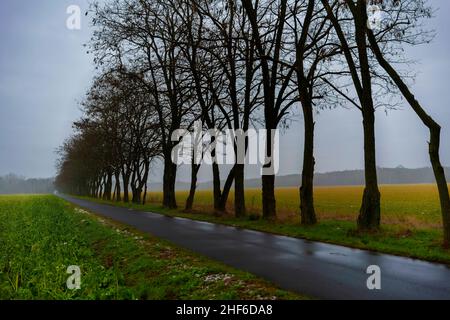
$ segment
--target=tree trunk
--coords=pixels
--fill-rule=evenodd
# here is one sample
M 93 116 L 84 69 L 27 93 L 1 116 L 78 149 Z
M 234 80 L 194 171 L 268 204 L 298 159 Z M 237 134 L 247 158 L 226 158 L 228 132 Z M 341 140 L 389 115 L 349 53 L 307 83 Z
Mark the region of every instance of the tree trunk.
M 123 180 L 124 198 L 124 202 L 127 203 L 129 202 L 129 184 L 130 174 L 128 173 L 123 173 Z
M 368 33 L 368 37 L 372 50 L 380 64 L 396 84 L 399 89 L 412 108 L 424 124 L 428 128 L 430 133 L 429 150 L 429 154 L 438 189 L 440 201 L 444 232 L 444 246 L 448 247 L 450 244 L 450 198 L 446 176 L 439 157 L 441 127 L 426 112 L 422 107 L 401 77 L 391 65 L 384 57 L 379 47 L 373 32 L 369 29 Z
M 314 191 L 314 168 L 315 164 L 314 153 L 314 128 L 315 126 L 313 114 L 313 106 L 312 99 L 314 87 L 311 81 L 305 73 L 305 49 L 307 41 L 311 22 L 313 18 L 315 4 L 315 0 L 309 0 L 307 10 L 305 16 L 300 39 L 297 44 L 296 49 L 297 66 L 296 70 L 298 82 L 298 88 L 304 119 L 304 139 L 303 162 L 301 187 L 299 191 L 300 199 L 301 225 L 313 225 L 317 223 L 317 220 L 314 207 L 313 195 Z
M 244 178 L 244 164 L 237 164 L 236 163 L 235 168 L 234 188 L 235 194 L 234 193 L 235 198 L 234 202 L 235 216 L 238 217 L 242 217 L 246 215 L 245 199 Z
M 173 209 L 177 208 L 175 191 L 176 175 L 177 166 L 171 160 L 170 151 L 169 154 L 165 156 L 164 174 L 163 179 L 163 206 L 168 208 Z
M 365 186 L 360 213 L 358 219 L 358 228 L 364 231 L 375 230 L 379 229 L 380 223 L 380 193 L 378 187 L 377 176 L 376 159 L 375 136 L 375 119 L 374 110 L 369 111 L 363 109 L 364 145 L 365 171 Z
M 98 194 L 98 183 L 96 179 L 93 183 L 92 190 L 92 196 L 95 198 L 97 198 Z
M 132 187 L 133 191 L 132 192 L 132 202 L 136 204 L 141 204 L 141 201 L 142 189 L 138 187 Z
M 317 220 L 314 207 L 313 195 L 314 165 L 315 167 L 314 150 L 314 123 L 312 105 L 309 101 L 303 101 L 302 105 L 304 120 L 304 150 L 303 159 L 302 180 L 302 184 L 300 188 L 300 200 L 301 222 L 302 225 L 313 225 L 317 223 Z M 309 99 L 306 96 L 305 99 Z
M 132 202 L 136 204 L 140 204 L 141 202 L 142 187 L 140 179 L 140 171 L 139 173 L 140 167 L 136 166 L 131 179 L 131 184 L 130 184 L 132 191 Z
M 438 189 L 440 201 L 442 218 L 443 219 L 444 239 L 444 246 L 449 248 L 450 244 L 450 198 L 447 181 L 446 182 L 445 172 L 441 164 L 439 155 L 440 141 L 440 133 L 441 129 L 438 125 L 436 126 L 430 126 L 430 134 L 429 151 L 430 159 L 433 169 Z
M 106 200 L 110 201 L 111 200 L 112 186 L 112 173 L 108 172 L 106 177 L 104 194 L 103 195 L 103 199 Z
M 229 173 L 226 181 L 225 182 L 219 201 L 218 208 L 219 211 L 224 212 L 226 211 L 226 206 L 230 191 L 233 184 L 233 182 L 235 178 L 235 170 L 236 166 L 233 166 L 233 167 Z
M 360 213 L 357 221 L 359 230 L 373 230 L 379 228 L 380 218 L 380 195 L 377 182 L 374 127 L 375 119 L 372 91 L 371 75 L 367 50 L 367 4 L 366 0 L 357 0 L 357 6 L 352 2 L 346 2 L 352 14 L 355 25 L 355 37 L 357 45 L 359 62 L 359 66 L 357 66 L 353 58 L 353 54 L 343 32 L 339 22 L 333 12 L 328 0 L 320 0 L 327 12 L 329 18 L 333 25 L 341 44 L 341 47 L 346 59 L 355 89 L 358 96 L 363 117 L 364 137 L 365 177 L 365 186 Z
M 221 187 L 220 174 L 220 170 L 218 165 L 215 161 L 212 163 L 213 179 L 213 201 L 214 209 L 220 211 L 225 208 L 221 208 L 220 201 L 221 203 Z M 214 159 L 214 157 L 211 158 Z
M 272 220 L 276 219 L 276 210 L 275 187 L 275 175 L 273 171 L 274 165 L 274 148 L 271 130 L 270 128 L 272 127 L 268 122 L 269 120 L 266 115 L 266 126 L 267 130 L 266 141 L 266 158 L 264 167 L 266 167 L 266 173 L 262 175 L 262 200 L 263 218 L 268 220 Z
M 131 201 L 132 203 L 136 203 L 136 188 L 133 181 L 131 181 L 131 185 L 130 183 L 132 197 Z
M 362 90 L 359 90 L 359 99 L 361 103 L 361 107 L 363 119 L 364 137 L 365 184 L 365 188 L 362 201 L 360 212 L 357 223 L 359 230 L 365 231 L 372 230 L 378 230 L 380 225 L 380 193 L 378 187 L 376 161 L 375 126 L 375 112 L 372 94 L 372 75 L 370 71 L 367 48 L 367 4 L 365 0 L 357 0 L 357 4 L 353 13 L 355 25 L 355 36 L 358 49 Z
M 276 217 L 276 203 L 274 189 L 275 175 L 262 175 L 262 193 L 263 215 L 263 219 L 274 220 Z
M 200 168 L 200 165 L 196 164 L 193 162 L 191 165 L 191 181 L 189 194 L 185 205 L 185 210 L 188 211 L 192 210 L 194 201 L 197 184 L 197 180 L 198 172 Z
M 142 199 L 142 205 L 145 205 L 146 200 L 147 196 L 148 180 L 149 173 L 150 167 L 150 163 L 149 161 L 145 161 L 144 166 L 144 175 L 139 187 L 141 191 L 144 189 L 144 191 Z
M 148 188 L 147 182 L 146 184 L 145 182 L 144 189 L 143 197 L 142 201 L 142 205 L 145 205 L 146 203 Z
M 115 200 L 116 202 L 120 202 L 121 200 L 121 194 L 120 179 L 120 175 L 118 171 L 115 175 L 116 191 L 116 195 Z
M 98 191 L 98 195 L 97 198 L 100 199 L 102 198 L 103 192 L 103 180 L 104 179 L 100 178 L 98 186 L 99 186 L 98 189 L 99 187 Z

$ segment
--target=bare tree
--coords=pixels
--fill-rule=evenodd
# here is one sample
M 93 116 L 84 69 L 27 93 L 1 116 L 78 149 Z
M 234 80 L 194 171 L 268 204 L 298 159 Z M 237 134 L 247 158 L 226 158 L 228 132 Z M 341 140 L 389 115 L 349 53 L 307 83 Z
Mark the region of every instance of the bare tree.
M 376 159 L 375 134 L 375 107 L 373 96 L 372 77 L 368 54 L 368 48 L 366 44 L 367 24 L 367 8 L 366 0 L 348 1 L 342 2 L 338 1 L 334 1 L 335 10 L 330 5 L 329 0 L 321 0 L 333 25 L 340 43 L 360 104 L 359 108 L 363 118 L 364 140 L 365 178 L 365 186 L 360 213 L 358 219 L 358 227 L 362 230 L 375 230 L 379 228 L 380 224 L 380 194 L 378 186 Z M 352 30 L 351 27 L 344 29 L 346 25 L 342 24 L 337 17 L 337 13 L 346 14 L 347 9 L 350 13 L 348 17 L 353 25 L 355 32 L 348 32 L 347 35 L 344 31 Z M 355 48 L 351 47 L 354 42 Z M 340 10 L 342 7 L 346 11 Z
M 377 60 L 396 85 L 413 110 L 428 129 L 430 133 L 429 150 L 430 161 L 432 166 L 438 188 L 443 222 L 444 236 L 444 246 L 450 246 L 450 199 L 448 186 L 443 167 L 441 163 L 439 154 L 440 146 L 440 137 L 441 127 L 426 111 L 415 97 L 408 85 L 400 74 L 389 60 L 390 55 L 392 55 L 393 50 L 390 40 L 394 37 L 397 43 L 407 43 L 413 45 L 424 43 L 428 43 L 432 36 L 430 32 L 422 29 L 421 24 L 422 19 L 431 17 L 432 9 L 426 6 L 425 2 L 421 1 L 399 1 L 395 3 L 391 1 L 385 4 L 385 10 L 390 12 L 390 16 L 394 18 L 389 20 L 390 35 L 385 33 L 375 32 L 370 29 L 367 32 L 368 39 L 371 48 Z M 387 58 L 384 52 L 387 52 Z
M 121 71 L 136 77 L 152 96 L 152 102 L 157 114 L 162 154 L 164 164 L 163 183 L 163 205 L 170 208 L 176 208 L 175 187 L 177 165 L 173 163 L 171 157 L 172 149 L 178 142 L 172 140 L 172 134 L 182 126 L 184 117 L 190 112 L 192 102 L 188 75 L 182 64 L 182 54 L 179 44 L 183 42 L 186 32 L 185 27 L 174 11 L 167 7 L 164 2 L 116 0 L 104 5 L 95 4 L 92 10 L 95 16 L 93 24 L 97 27 L 91 45 L 100 64 L 109 63 L 120 66 Z
M 266 139 L 266 159 L 264 167 L 266 169 L 262 177 L 262 191 L 263 217 L 266 219 L 274 219 L 276 215 L 275 184 L 275 174 L 273 170 L 274 166 L 273 158 L 274 154 L 274 138 L 271 132 L 277 128 L 288 112 L 291 105 L 298 101 L 296 91 L 290 86 L 292 77 L 294 72 L 292 68 L 287 69 L 280 61 L 282 56 L 292 54 L 292 50 L 285 50 L 285 36 L 286 22 L 288 19 L 287 0 L 272 0 L 257 2 L 253 5 L 251 0 L 242 0 L 243 6 L 248 17 L 252 32 L 252 38 L 255 45 L 258 61 L 260 64 L 262 78 L 265 128 L 268 133 Z
M 329 92 L 334 90 L 329 87 L 330 80 L 330 59 L 340 52 L 340 48 L 332 40 L 331 25 L 323 8 L 318 1 L 312 0 L 293 1 L 289 8 L 292 18 L 288 23 L 294 35 L 295 60 L 291 67 L 295 70 L 299 99 L 302 107 L 304 126 L 304 141 L 302 177 L 300 192 L 300 199 L 301 223 L 305 225 L 311 225 L 317 222 L 314 206 L 313 196 L 315 159 L 314 154 L 314 111 L 324 108 L 330 108 L 336 104 Z

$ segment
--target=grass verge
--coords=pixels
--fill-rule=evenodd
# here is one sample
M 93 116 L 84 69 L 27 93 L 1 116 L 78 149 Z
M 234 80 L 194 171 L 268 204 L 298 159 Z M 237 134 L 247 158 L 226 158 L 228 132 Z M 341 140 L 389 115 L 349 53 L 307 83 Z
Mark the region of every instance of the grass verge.
M 450 264 L 450 250 L 443 248 L 441 244 L 443 240 L 442 232 L 439 228 L 425 227 L 415 228 L 417 227 L 390 224 L 382 226 L 380 232 L 359 234 L 356 230 L 355 222 L 329 219 L 320 221 L 318 225 L 307 227 L 291 221 L 284 221 L 268 222 L 253 215 L 243 218 L 236 218 L 230 215 L 218 216 L 204 212 L 183 212 L 183 210 L 170 210 L 152 203 L 144 205 L 100 200 L 99 199 L 83 198 L 84 199 L 106 204 L 131 208 L 142 211 L 150 211 L 166 215 L 181 217 L 261 231 L 294 237 L 364 249 L 436 262 Z
M 0 196 L 0 299 L 211 299 L 300 299 L 305 297 L 278 289 L 273 285 L 252 275 L 213 261 L 133 229 L 96 216 L 73 206 L 67 202 L 54 196 Z M 66 281 L 69 276 L 66 272 L 69 265 L 78 265 L 81 270 L 81 290 L 67 290 Z

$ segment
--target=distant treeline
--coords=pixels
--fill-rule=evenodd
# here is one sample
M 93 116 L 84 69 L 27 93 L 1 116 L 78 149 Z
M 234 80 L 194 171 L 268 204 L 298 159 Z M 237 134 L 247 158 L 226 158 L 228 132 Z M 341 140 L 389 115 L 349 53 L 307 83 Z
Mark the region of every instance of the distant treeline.
M 432 183 L 436 183 L 432 168 L 424 168 L 410 169 L 402 167 L 398 167 L 396 168 L 377 168 L 378 180 L 380 184 L 409 184 Z M 361 170 L 355 170 L 353 171 L 348 171 L 325 173 L 315 175 L 315 183 L 318 185 L 364 185 L 364 172 Z M 445 175 L 450 179 L 450 168 L 445 168 Z
M 42 194 L 53 193 L 54 189 L 54 178 L 38 179 L 28 179 L 12 174 L 4 176 L 0 176 L 0 194 Z
M 395 168 L 377 168 L 378 179 L 380 184 L 410 184 L 435 183 L 435 179 L 431 168 L 424 168 L 410 169 L 402 167 Z M 339 171 L 323 173 L 316 173 L 314 176 L 314 184 L 317 186 L 337 186 L 364 185 L 364 170 L 348 170 L 346 171 Z M 275 187 L 299 187 L 301 183 L 301 175 L 297 174 L 289 175 L 277 176 L 275 182 Z M 245 179 L 245 187 L 250 188 L 261 188 L 261 178 Z M 212 188 L 213 181 L 199 183 L 197 188 L 200 190 L 207 190 Z M 177 190 L 189 190 L 190 183 L 181 181 L 176 184 Z M 149 190 L 162 190 L 162 183 L 149 183 Z M 448 179 L 450 179 L 450 168 L 445 168 L 445 173 Z
M 435 183 L 435 177 L 434 177 L 432 168 L 424 168 L 410 169 L 402 167 L 395 168 L 377 168 L 378 184 L 410 184 Z M 314 177 L 314 183 L 318 186 L 335 186 L 364 185 L 364 170 L 349 170 L 347 171 L 342 171 L 323 173 L 316 173 Z M 301 179 L 300 175 L 291 175 L 289 176 L 280 177 L 280 178 L 276 185 L 280 187 L 283 186 L 299 186 Z M 450 168 L 445 168 L 445 173 L 448 178 L 450 178 Z M 248 181 L 254 183 L 257 181 Z

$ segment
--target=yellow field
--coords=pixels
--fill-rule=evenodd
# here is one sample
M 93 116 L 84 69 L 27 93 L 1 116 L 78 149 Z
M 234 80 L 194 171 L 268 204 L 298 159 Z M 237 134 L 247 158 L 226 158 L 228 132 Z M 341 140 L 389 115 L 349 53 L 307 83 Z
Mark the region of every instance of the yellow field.
M 440 227 L 441 219 L 438 195 L 436 186 L 431 184 L 422 184 L 420 185 L 386 185 L 380 186 L 382 197 L 382 222 L 390 224 L 400 224 L 413 227 L 423 226 L 432 227 Z M 315 205 L 319 219 L 356 220 L 362 196 L 363 187 L 359 186 L 347 186 L 343 187 L 319 187 L 315 189 Z M 299 220 L 299 197 L 297 188 L 277 188 L 276 193 L 278 216 L 280 220 Z M 261 191 L 257 189 L 248 189 L 246 193 L 246 203 L 249 213 L 258 214 L 261 210 Z M 196 193 L 194 208 L 199 211 L 206 212 L 211 212 L 212 204 L 212 192 L 201 190 Z M 160 203 L 162 199 L 162 192 L 149 192 L 148 198 L 150 202 Z M 178 206 L 183 206 L 188 193 L 187 191 L 179 191 L 177 195 Z M 230 194 L 228 205 L 228 211 L 232 212 L 234 194 Z

